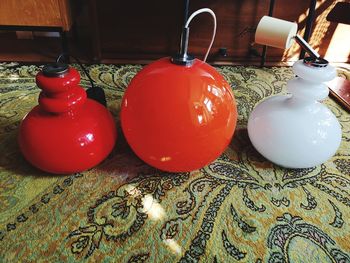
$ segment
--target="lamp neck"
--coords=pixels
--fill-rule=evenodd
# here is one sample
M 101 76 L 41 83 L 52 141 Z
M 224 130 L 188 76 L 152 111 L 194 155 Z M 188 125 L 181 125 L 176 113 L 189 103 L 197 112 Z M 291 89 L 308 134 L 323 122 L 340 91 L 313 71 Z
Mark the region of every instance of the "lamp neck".
M 189 27 L 184 27 L 182 33 L 181 37 L 180 50 L 178 54 L 174 55 L 171 59 L 172 63 L 179 65 L 190 66 L 193 64 L 194 60 L 194 56 L 187 54 L 188 50 L 189 32 Z

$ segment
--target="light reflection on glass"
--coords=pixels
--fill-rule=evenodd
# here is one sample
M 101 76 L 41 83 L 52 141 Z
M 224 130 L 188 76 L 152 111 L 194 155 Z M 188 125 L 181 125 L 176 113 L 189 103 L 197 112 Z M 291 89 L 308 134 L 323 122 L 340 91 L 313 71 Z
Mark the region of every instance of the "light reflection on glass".
M 203 115 L 199 115 L 197 116 L 199 124 L 202 124 L 203 122 Z
M 205 97 L 204 104 L 205 104 L 208 111 L 211 112 L 212 112 L 212 105 L 213 107 L 212 102 L 210 99 L 206 98 Z
M 86 137 L 89 141 L 93 141 L 94 139 L 94 138 L 93 134 L 90 133 L 86 135 Z
M 319 129 L 318 131 L 317 129 L 317 134 L 321 137 L 319 138 L 325 139 L 323 140 L 327 139 L 327 132 L 323 130 Z
M 211 93 L 216 97 L 221 97 L 223 94 L 222 90 L 214 86 L 208 85 L 207 90 Z
M 166 162 L 171 160 L 172 158 L 169 156 L 163 156 L 165 157 L 161 157 L 160 161 L 161 159 L 161 162 Z
M 201 94 L 197 101 L 193 102 L 193 104 L 199 125 L 205 125 L 212 120 L 217 113 L 219 108 L 224 100 L 225 94 L 225 89 L 216 87 L 217 86 L 211 85 L 207 85 L 203 87 L 207 90 Z
M 79 138 L 80 146 L 82 146 L 82 147 L 89 144 L 90 142 L 94 141 L 94 135 L 90 133 L 87 134 L 83 137 Z

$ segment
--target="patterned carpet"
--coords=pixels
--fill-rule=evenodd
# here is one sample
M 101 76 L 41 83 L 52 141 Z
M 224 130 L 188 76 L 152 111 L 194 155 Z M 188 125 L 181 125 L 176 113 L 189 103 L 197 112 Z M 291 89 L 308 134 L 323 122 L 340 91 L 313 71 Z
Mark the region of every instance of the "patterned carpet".
M 25 66 L 14 63 L 2 63 L 0 70 L 0 262 L 199 262 L 350 262 L 350 115 L 329 98 L 326 103 L 338 118 L 343 130 L 342 144 L 336 155 L 325 164 L 309 169 L 294 170 L 281 168 L 270 163 L 256 152 L 249 141 L 245 127 L 248 116 L 255 104 L 267 96 L 285 92 L 286 81 L 294 76 L 291 69 L 286 67 L 259 68 L 226 66 L 217 68 L 231 85 L 237 100 L 239 109 L 238 127 L 231 145 L 222 156 L 203 169 L 189 173 L 171 174 L 158 171 L 146 165 L 133 154 L 120 134 L 117 145 L 113 153 L 98 167 L 82 173 L 66 176 L 54 176 L 39 171 L 29 165 L 20 154 L 16 139 L 20 120 L 37 102 L 39 90 L 34 83 L 34 77 L 40 68 L 33 65 Z M 140 70 L 141 66 L 90 65 L 88 69 L 94 80 L 107 92 L 109 108 L 117 118 L 123 93 L 130 80 Z M 88 87 L 87 77 L 83 75 L 82 85 Z

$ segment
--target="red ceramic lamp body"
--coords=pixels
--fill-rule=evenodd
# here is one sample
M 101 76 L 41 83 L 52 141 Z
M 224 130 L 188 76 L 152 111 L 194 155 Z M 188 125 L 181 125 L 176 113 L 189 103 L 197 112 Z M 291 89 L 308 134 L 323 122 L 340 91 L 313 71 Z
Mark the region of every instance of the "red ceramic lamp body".
M 39 105 L 33 108 L 25 117 L 20 125 L 19 138 L 19 144 L 24 157 L 32 164 L 40 169 L 51 173 L 62 174 L 74 173 L 88 169 L 96 165 L 106 158 L 113 148 L 116 141 L 116 131 L 115 122 L 109 111 L 103 106 L 93 100 L 87 99 L 85 90 L 79 86 L 80 76 L 78 72 L 73 68 L 69 68 L 65 75 L 58 77 L 49 77 L 40 72 L 36 78 L 37 85 L 43 90 L 40 94 L 39 99 Z
M 165 171 L 176 172 L 192 171 L 201 168 L 214 160 L 223 152 L 230 142 L 233 135 L 237 119 L 237 112 L 236 103 L 230 86 L 216 70 L 205 62 L 196 59 L 190 67 L 178 65 L 171 63 L 170 58 L 163 58 L 147 66 L 134 77 L 124 95 L 121 112 L 121 123 L 124 134 L 133 151 L 144 161 L 150 165 Z

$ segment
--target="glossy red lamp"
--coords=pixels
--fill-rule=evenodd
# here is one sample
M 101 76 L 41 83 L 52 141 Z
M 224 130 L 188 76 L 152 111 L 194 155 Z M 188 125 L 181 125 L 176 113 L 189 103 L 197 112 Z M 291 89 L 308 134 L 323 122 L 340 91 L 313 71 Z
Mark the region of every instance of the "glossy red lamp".
M 33 165 L 40 169 L 51 173 L 60 174 L 66 174 L 78 172 L 91 168 L 101 162 L 111 151 L 115 145 L 117 133 L 114 119 L 108 110 L 96 101 L 87 98 L 85 90 L 79 86 L 80 78 L 78 71 L 65 64 L 60 63 L 56 63 L 45 66 L 42 71 L 37 74 L 36 79 L 36 83 L 42 90 L 39 97 L 39 104 L 30 111 L 21 122 L 18 139 L 20 148 L 25 158 Z
M 190 16 L 183 30 L 180 51 L 176 56 L 163 58 L 147 66 L 133 78 L 124 95 L 121 110 L 121 121 L 122 129 L 127 141 L 137 156 L 150 165 L 164 171 L 177 172 L 192 171 L 203 167 L 219 157 L 231 141 L 235 129 L 237 118 L 237 111 L 235 99 L 230 86 L 221 75 L 215 69 L 205 62 L 207 56 L 214 39 L 216 28 L 216 20 L 215 15 L 209 8 L 199 10 Z M 188 25 L 194 16 L 203 12 L 209 12 L 214 18 L 215 23 L 213 38 L 204 61 L 195 58 L 187 53 L 189 30 Z

